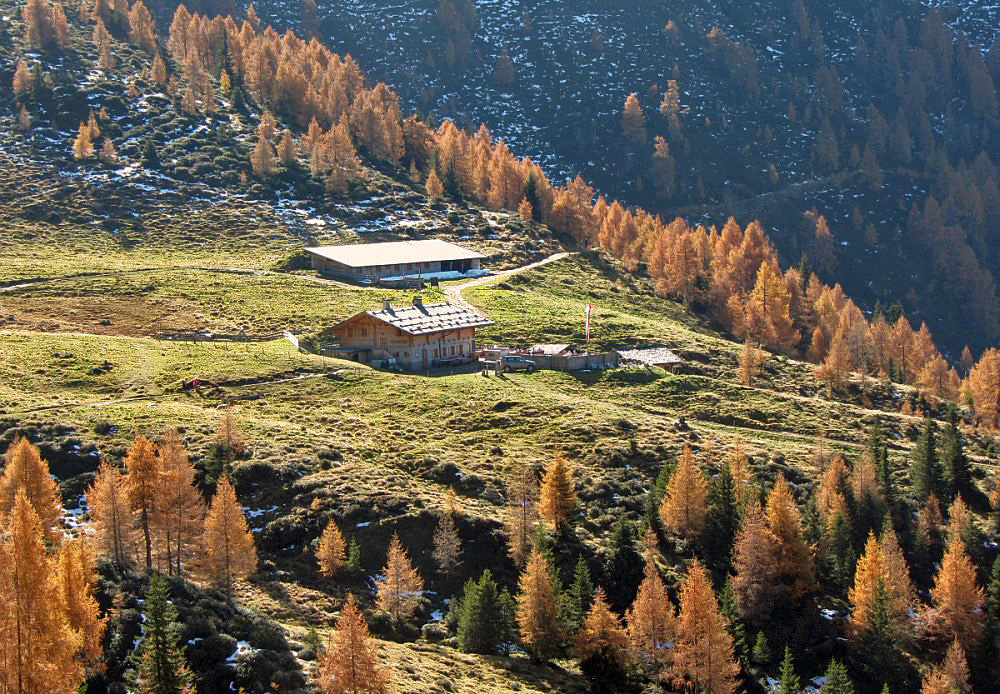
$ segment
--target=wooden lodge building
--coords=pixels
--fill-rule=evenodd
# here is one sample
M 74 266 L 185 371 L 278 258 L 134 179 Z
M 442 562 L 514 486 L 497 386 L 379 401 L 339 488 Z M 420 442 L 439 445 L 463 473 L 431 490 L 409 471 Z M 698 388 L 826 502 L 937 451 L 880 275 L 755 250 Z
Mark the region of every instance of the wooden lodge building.
M 376 283 L 387 278 L 423 277 L 427 279 L 439 273 L 467 273 L 481 270 L 480 265 L 483 255 L 439 239 L 432 239 L 306 248 L 306 252 L 310 255 L 313 269 L 323 274 L 354 282 Z
M 365 311 L 341 322 L 324 332 L 336 335 L 341 346 L 336 352 L 345 358 L 365 363 L 375 360 L 394 358 L 404 369 L 421 370 L 474 358 L 476 346 L 475 337 L 477 328 L 493 325 L 492 321 L 470 309 L 445 302 L 426 304 L 418 296 L 411 306 L 393 308 L 385 301 L 381 310 Z

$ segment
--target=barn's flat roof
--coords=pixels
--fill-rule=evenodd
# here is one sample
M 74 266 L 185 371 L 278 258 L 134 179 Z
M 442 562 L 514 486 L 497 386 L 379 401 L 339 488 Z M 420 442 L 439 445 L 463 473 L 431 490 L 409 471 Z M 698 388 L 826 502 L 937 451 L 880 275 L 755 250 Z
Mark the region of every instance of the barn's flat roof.
M 398 307 L 364 312 L 342 322 L 341 325 L 353 321 L 361 315 L 367 315 L 393 326 L 403 332 L 413 335 L 417 335 L 468 328 L 486 327 L 495 323 L 471 309 L 445 302 Z
M 368 267 L 378 265 L 390 265 L 406 263 L 461 260 L 483 258 L 482 254 L 439 239 L 403 241 L 306 248 L 306 251 L 350 267 Z

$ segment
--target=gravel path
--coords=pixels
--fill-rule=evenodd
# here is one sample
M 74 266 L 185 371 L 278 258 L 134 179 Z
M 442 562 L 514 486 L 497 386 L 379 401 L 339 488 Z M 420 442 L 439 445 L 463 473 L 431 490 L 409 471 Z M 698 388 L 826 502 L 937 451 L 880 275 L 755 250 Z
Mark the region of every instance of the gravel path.
M 569 256 L 571 252 L 560 252 L 549 256 L 539 261 L 513 269 L 501 271 L 487 276 L 471 280 L 460 284 L 444 287 L 444 294 L 450 303 L 463 306 L 467 308 L 474 308 L 462 295 L 463 291 L 473 287 L 485 285 L 512 275 L 546 265 Z

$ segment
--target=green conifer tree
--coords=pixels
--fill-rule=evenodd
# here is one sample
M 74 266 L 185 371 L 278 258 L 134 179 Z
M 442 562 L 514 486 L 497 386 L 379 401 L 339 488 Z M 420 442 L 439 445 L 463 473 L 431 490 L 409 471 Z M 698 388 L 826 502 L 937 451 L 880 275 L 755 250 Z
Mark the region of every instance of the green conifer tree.
M 986 589 L 986 595 L 984 603 L 984 641 L 989 655 L 993 662 L 998 664 L 994 667 L 1000 671 L 1000 557 L 996 557 L 993 563 Z
M 180 639 L 180 627 L 177 620 L 177 611 L 169 601 L 169 587 L 166 579 L 158 574 L 152 574 L 145 597 L 143 634 L 138 646 L 130 658 L 131 667 L 125 676 L 130 685 L 130 691 L 139 694 L 179 694 L 193 679 L 187 668 Z
M 706 529 L 702 539 L 706 561 L 711 568 L 721 575 L 729 574 L 732 546 L 740 525 L 740 511 L 738 498 L 729 466 L 723 466 L 720 472 L 710 482 L 707 500 L 707 508 Z
M 670 461 L 665 461 L 659 471 L 652 487 L 646 495 L 644 511 L 644 527 L 653 528 L 658 534 L 662 534 L 662 526 L 660 522 L 658 513 L 666 493 L 666 489 L 674 466 Z
M 752 658 L 755 663 L 762 666 L 766 666 L 771 660 L 771 650 L 764 630 L 757 633 L 752 652 Z
M 524 198 L 531 204 L 533 212 L 533 217 L 538 218 L 539 202 L 537 191 L 537 183 L 533 173 L 530 172 L 524 183 L 523 194 Z
M 347 561 L 347 566 L 352 570 L 357 571 L 361 570 L 361 550 L 359 542 L 355 539 L 351 539 L 348 544 Z
M 750 652 L 746 635 L 746 628 L 740 617 L 738 606 L 733 589 L 732 576 L 728 576 L 720 596 L 720 611 L 726 619 L 728 630 L 733 640 L 734 655 L 741 665 L 744 671 L 750 670 Z
M 840 593 L 845 593 L 853 578 L 856 558 L 849 526 L 843 513 L 838 512 L 831 523 L 827 527 L 825 534 L 825 542 L 826 550 L 824 563 L 826 576 L 832 586 Z
M 454 156 L 453 156 L 449 161 L 445 172 L 444 183 L 444 188 L 448 196 L 453 200 L 457 201 L 461 200 L 461 189 Z
M 947 424 L 941 437 L 941 467 L 943 479 L 943 492 L 948 503 L 958 495 L 966 495 L 969 490 L 971 477 L 968 459 L 964 452 L 963 437 L 959 427 L 959 417 L 956 407 L 949 408 Z
M 843 664 L 834 658 L 830 663 L 825 675 L 826 681 L 820 689 L 820 694 L 855 694 L 855 690 L 854 685 L 848 674 L 847 668 Z
M 867 681 L 875 682 L 879 680 L 897 682 L 902 675 L 902 653 L 898 639 L 897 626 L 894 622 L 891 598 L 883 580 L 880 576 L 875 587 L 870 609 L 870 614 L 865 630 L 854 645 L 857 653 L 864 666 Z
M 571 633 L 575 633 L 584 617 L 592 605 L 595 588 L 587 562 L 581 554 L 576 563 L 573 580 L 566 594 L 566 613 L 565 617 Z
M 555 565 L 555 553 L 552 538 L 550 534 L 541 522 L 536 525 L 534 534 L 532 538 L 532 548 L 536 550 L 545 557 L 550 565 Z
M 924 420 L 924 426 L 913 453 L 911 465 L 911 489 L 918 502 L 922 504 L 926 502 L 931 493 L 940 494 L 941 490 L 941 476 L 937 450 L 937 426 L 934 420 L 929 417 Z
M 501 592 L 498 602 L 499 614 L 500 646 L 504 655 L 510 655 L 517 641 L 519 633 L 518 629 L 516 600 L 505 586 Z
M 795 672 L 792 654 L 790 647 L 786 645 L 780 670 L 780 674 L 777 694 L 801 694 L 802 689 L 800 677 Z
M 623 613 L 635 598 L 638 586 L 643 576 L 644 562 L 638 550 L 634 525 L 626 519 L 625 514 L 620 514 L 611 531 L 608 548 L 603 567 L 604 583 L 609 605 L 619 613 Z
M 500 596 L 497 584 L 492 578 L 491 572 L 487 569 L 483 573 L 479 580 L 471 579 L 466 583 L 464 593 L 459 606 L 457 635 L 460 649 L 465 652 L 491 655 L 496 654 L 503 641 Z

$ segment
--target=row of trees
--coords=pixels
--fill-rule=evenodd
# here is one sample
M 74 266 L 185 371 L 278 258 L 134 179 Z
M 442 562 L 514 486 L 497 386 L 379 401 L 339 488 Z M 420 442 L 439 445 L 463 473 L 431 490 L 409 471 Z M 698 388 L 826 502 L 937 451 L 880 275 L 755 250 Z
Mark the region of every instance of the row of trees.
M 60 527 L 61 510 L 55 485 L 36 449 L 22 438 L 10 445 L 4 456 L 4 471 L 0 483 L 0 646 L 0 689 L 11 692 L 74 691 L 100 663 L 106 619 L 101 617 L 95 595 L 96 577 L 94 552 L 86 541 L 78 538 L 64 539 Z
M 983 668 L 996 645 L 982 636 L 1000 616 L 993 608 L 984 628 L 985 597 L 972 556 L 979 556 L 982 544 L 962 495 L 973 493 L 963 464 L 941 482 L 942 494 L 954 489 L 946 533 L 934 493 L 921 503 L 917 487 L 918 525 L 911 528 L 892 481 L 896 473 L 888 463 L 881 432 L 875 429 L 867 450 L 851 469 L 842 457 L 818 455 L 823 471 L 807 523 L 784 477 L 779 475 L 761 507 L 762 488 L 740 447 L 734 448 L 710 482 L 688 448 L 652 492 L 655 513 L 643 541 L 646 569 L 625 617 L 626 630 L 609 610 L 602 591 L 599 599 L 589 595 L 582 625 L 569 617 L 550 556 L 536 544 L 529 552 L 518 598 L 522 645 L 539 658 L 559 653 L 567 632 L 580 634 L 577 651 L 590 675 L 608 676 L 610 665 L 638 661 L 650 678 L 707 691 L 730 691 L 747 649 L 743 628 L 765 629 L 779 614 L 800 616 L 803 609 L 817 609 L 808 599 L 822 589 L 843 591 L 851 606 L 846 634 L 851 653 L 872 677 L 899 687 L 906 679 L 905 653 L 915 647 L 933 653 L 941 640 L 951 645 L 941 667 L 927 672 L 925 691 L 963 662 L 962 690 L 969 690 L 966 653 L 974 654 Z M 681 540 L 712 566 L 726 587 L 718 601 L 703 567 L 695 558 L 679 591 L 679 613 L 675 616 L 655 564 L 660 540 L 653 528 L 661 529 L 666 540 Z M 551 514 L 551 508 L 574 509 L 571 475 L 563 462 L 552 463 L 545 474 L 539 515 L 555 529 L 572 521 L 572 513 Z M 917 552 L 920 574 L 938 564 L 926 606 L 921 602 L 910 577 L 912 573 L 893 524 L 900 523 Z M 914 476 L 928 456 L 936 460 L 937 450 L 918 445 L 913 457 Z M 689 639 L 697 639 L 696 656 L 677 648 Z M 1000 590 L 1000 561 L 990 585 L 990 595 Z M 853 555 L 859 535 L 863 549 L 855 567 Z M 512 556 L 521 553 L 515 535 L 510 536 Z M 715 664 L 692 673 L 690 662 Z M 524 496 L 513 490 L 516 508 Z M 946 539 L 943 555 L 933 552 Z M 568 593 L 574 595 L 580 581 L 575 580 Z M 945 443 L 945 459 L 955 443 Z M 554 483 L 570 474 L 570 484 Z M 967 480 L 952 487 L 952 479 Z M 962 458 L 960 437 L 957 455 Z
M 234 489 L 226 476 L 218 480 L 211 502 L 207 505 L 195 482 L 195 470 L 189 459 L 183 442 L 176 430 L 169 430 L 157 444 L 143 437 L 137 438 L 126 454 L 124 471 L 103 462 L 86 496 L 98 546 L 104 556 L 122 565 L 142 564 L 148 572 L 156 570 L 183 578 L 197 575 L 231 595 L 234 582 L 256 571 L 257 556 L 253 540 Z

